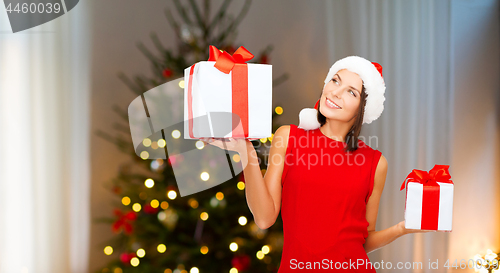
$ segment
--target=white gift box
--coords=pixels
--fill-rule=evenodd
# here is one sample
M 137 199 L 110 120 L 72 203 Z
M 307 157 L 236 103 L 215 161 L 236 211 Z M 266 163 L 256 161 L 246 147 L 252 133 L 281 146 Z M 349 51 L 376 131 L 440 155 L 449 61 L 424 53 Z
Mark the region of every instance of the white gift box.
M 438 185 L 429 186 L 414 182 L 408 182 L 406 194 L 405 217 L 405 228 L 410 229 L 429 230 L 452 231 L 452 226 L 453 200 L 454 184 L 450 183 L 436 182 Z
M 271 137 L 272 133 L 272 66 L 265 64 L 246 64 L 248 72 L 247 80 L 239 74 L 233 75 L 234 69 L 227 74 L 222 72 L 215 67 L 215 61 L 201 61 L 185 69 L 184 84 L 184 139 L 196 139 L 204 137 L 214 137 L 219 138 L 242 137 L 233 130 L 234 125 L 240 123 L 241 127 L 237 130 L 245 129 L 245 138 L 251 138 L 255 139 Z M 232 95 L 238 93 L 238 98 Z

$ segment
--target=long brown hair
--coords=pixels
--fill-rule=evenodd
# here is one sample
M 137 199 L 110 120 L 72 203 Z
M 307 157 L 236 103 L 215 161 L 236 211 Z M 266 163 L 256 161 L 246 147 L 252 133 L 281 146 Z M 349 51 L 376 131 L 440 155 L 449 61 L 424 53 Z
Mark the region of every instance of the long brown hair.
M 366 92 L 364 85 L 363 85 L 360 98 L 360 104 L 356 115 L 356 119 L 353 125 L 349 131 L 346 136 L 346 146 L 344 150 L 346 152 L 355 152 L 358 148 L 358 141 L 363 121 L 364 114 L 364 110 L 366 103 L 366 99 L 368 95 Z M 317 119 L 319 123 L 323 126 L 326 122 L 326 118 L 319 110 L 321 105 L 318 103 L 317 115 Z M 321 99 L 321 94 L 320 97 Z

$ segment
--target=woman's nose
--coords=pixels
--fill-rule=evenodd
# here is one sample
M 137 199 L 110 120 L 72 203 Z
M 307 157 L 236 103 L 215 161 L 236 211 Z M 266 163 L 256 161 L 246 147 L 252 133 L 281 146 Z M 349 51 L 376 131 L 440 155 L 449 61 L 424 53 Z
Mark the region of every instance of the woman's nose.
M 334 89 L 332 93 L 334 93 L 332 94 L 338 98 L 342 97 L 341 96 L 342 88 L 338 87 L 339 88 Z

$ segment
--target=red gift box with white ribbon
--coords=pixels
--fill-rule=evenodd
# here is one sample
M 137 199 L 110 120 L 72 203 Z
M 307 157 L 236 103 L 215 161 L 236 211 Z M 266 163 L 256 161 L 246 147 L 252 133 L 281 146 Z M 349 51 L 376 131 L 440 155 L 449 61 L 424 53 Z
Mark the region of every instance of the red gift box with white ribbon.
M 453 200 L 454 184 L 448 171 L 449 165 L 436 165 L 428 172 L 414 169 L 406 178 L 399 190 L 403 190 L 406 186 L 405 221 L 405 228 L 410 229 L 428 230 L 451 231 L 452 227 Z
M 256 139 L 272 137 L 272 66 L 267 64 L 259 64 L 245 63 L 255 56 L 242 46 L 231 55 L 226 52 L 222 52 L 214 46 L 210 46 L 210 56 L 208 60 L 196 63 L 185 69 L 184 86 L 184 139 L 196 139 L 204 137 L 227 138 L 239 138 Z

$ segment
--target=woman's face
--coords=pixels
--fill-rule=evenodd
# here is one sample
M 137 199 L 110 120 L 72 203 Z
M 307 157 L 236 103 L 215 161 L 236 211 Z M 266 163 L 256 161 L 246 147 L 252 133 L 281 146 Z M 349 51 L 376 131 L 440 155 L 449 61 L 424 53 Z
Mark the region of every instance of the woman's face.
M 333 78 L 324 87 L 320 101 L 320 112 L 328 119 L 333 119 L 348 122 L 354 122 L 353 118 L 356 116 L 360 102 L 360 97 L 363 83 L 359 75 L 346 69 L 342 69 L 335 74 Z M 340 107 L 340 109 L 330 103 L 332 102 Z

